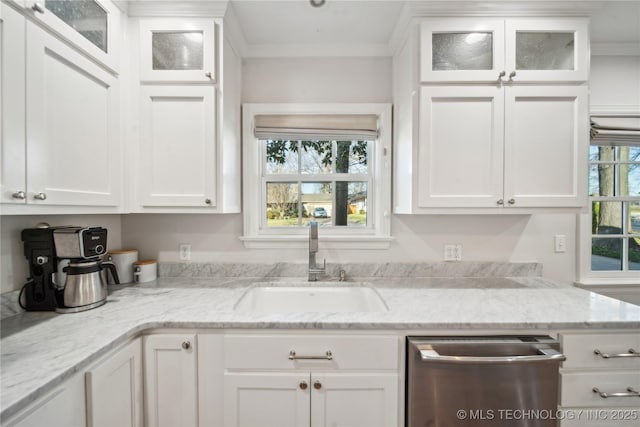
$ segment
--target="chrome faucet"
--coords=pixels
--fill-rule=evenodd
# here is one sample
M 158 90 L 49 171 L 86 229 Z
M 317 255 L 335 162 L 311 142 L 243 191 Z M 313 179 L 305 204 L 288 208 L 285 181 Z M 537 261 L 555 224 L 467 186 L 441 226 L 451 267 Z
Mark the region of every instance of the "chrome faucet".
M 311 221 L 309 231 L 309 254 L 308 277 L 308 281 L 317 281 L 317 274 L 326 274 L 326 260 L 323 261 L 323 267 L 316 266 L 316 254 L 318 251 L 318 225 L 317 221 Z

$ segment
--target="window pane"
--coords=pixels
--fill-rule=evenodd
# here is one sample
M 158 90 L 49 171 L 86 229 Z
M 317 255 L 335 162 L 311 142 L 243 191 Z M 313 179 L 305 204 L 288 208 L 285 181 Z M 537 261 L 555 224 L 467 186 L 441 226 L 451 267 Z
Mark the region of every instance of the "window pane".
M 100 49 L 107 53 L 107 13 L 98 3 L 93 0 L 45 0 L 45 8 L 49 10 L 55 15 Z
M 469 32 L 465 33 L 434 33 L 432 36 L 432 70 L 491 70 L 493 67 L 493 46 L 492 33 L 488 32 Z
M 609 239 L 605 238 L 594 238 L 592 241 L 592 248 L 591 269 L 595 271 L 622 271 L 622 243 L 623 239 L 619 238 L 613 238 Z
M 640 238 L 636 237 L 637 238 L 629 238 L 629 254 L 628 258 L 629 270 L 640 270 Z
M 596 161 L 600 160 L 599 153 L 600 146 L 589 145 L 589 160 L 592 161 Z
M 301 162 L 301 173 L 309 174 L 330 173 L 332 172 L 332 142 L 328 141 L 302 141 Z
M 367 190 L 367 182 L 350 182 L 348 184 L 347 217 L 347 225 L 350 227 L 365 227 L 367 224 L 367 199 L 368 195 Z M 336 204 L 338 200 L 338 193 L 336 189 Z M 335 183 L 338 184 L 347 184 L 347 183 Z
M 535 32 L 516 32 L 516 69 L 521 70 L 574 70 L 574 33 Z
M 616 181 L 615 176 L 615 166 L 612 164 L 597 164 L 594 177 L 595 183 L 590 184 L 590 187 L 596 187 L 597 185 L 598 193 L 595 195 L 604 196 L 615 196 L 615 185 Z
M 316 221 L 321 225 L 332 225 L 333 206 L 332 187 L 330 182 L 318 182 L 312 183 L 306 182 L 301 184 L 302 202 L 303 207 L 302 220 L 302 224 L 305 225 L 312 221 Z
M 152 35 L 152 46 L 153 70 L 199 70 L 203 69 L 203 56 L 204 52 L 203 41 L 203 33 L 200 31 L 192 31 L 188 32 L 183 31 L 179 32 L 154 32 Z
M 600 165 L 589 165 L 589 196 L 600 196 L 600 188 L 599 184 L 600 182 L 599 177 L 599 173 Z
M 630 234 L 640 234 L 640 202 L 629 202 L 629 220 L 630 224 L 629 231 Z
M 336 173 L 342 173 L 367 174 L 367 165 L 368 143 L 367 141 L 337 141 L 336 166 Z
M 620 164 L 620 195 L 625 196 L 640 196 L 640 164 Z
M 622 234 L 622 202 L 593 202 L 592 210 L 593 214 L 593 220 L 595 224 L 595 230 L 594 234 L 598 234 L 602 235 L 607 234 Z
M 298 211 L 298 183 L 279 183 L 267 182 L 267 226 L 272 227 L 295 226 L 299 226 Z
M 299 142 L 295 141 L 273 140 L 266 141 L 266 165 L 265 170 L 266 174 L 298 174 L 298 161 L 299 157 L 298 150 Z

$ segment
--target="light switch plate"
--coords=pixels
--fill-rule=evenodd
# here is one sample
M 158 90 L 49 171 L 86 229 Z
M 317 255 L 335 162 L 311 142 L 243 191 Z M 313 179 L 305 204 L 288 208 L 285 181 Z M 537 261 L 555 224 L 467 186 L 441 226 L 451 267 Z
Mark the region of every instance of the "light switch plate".
M 555 252 L 558 253 L 562 253 L 566 252 L 566 235 L 555 235 L 554 238 L 554 242 Z

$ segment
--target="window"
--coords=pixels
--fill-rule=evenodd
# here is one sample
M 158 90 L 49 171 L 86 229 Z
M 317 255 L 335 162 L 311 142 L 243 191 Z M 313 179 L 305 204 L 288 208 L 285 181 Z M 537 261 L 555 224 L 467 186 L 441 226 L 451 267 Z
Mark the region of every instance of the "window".
M 336 104 L 332 105 L 286 104 L 248 104 L 243 107 L 243 160 L 244 241 L 246 247 L 285 247 L 306 244 L 309 222 L 316 221 L 321 228 L 320 237 L 326 247 L 380 248 L 389 246 L 390 174 L 391 130 L 390 106 L 386 104 Z
M 589 155 L 589 215 L 581 219 L 583 235 L 586 241 L 581 248 L 588 256 L 581 256 L 581 281 L 609 279 L 620 281 L 627 277 L 637 279 L 640 269 L 640 132 L 630 120 L 616 122 L 608 118 L 609 125 L 594 125 Z M 605 119 L 597 119 L 601 122 Z

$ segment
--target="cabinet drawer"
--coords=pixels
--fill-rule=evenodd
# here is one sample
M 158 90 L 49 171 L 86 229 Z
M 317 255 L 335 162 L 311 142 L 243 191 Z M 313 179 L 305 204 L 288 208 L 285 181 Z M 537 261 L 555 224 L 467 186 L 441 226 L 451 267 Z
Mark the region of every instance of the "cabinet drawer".
M 592 334 L 571 334 L 561 335 L 562 352 L 566 355 L 567 359 L 563 364 L 563 368 L 621 368 L 625 369 L 636 368 L 640 368 L 640 357 L 612 357 L 606 358 L 601 356 L 606 354 L 610 355 L 625 354 L 629 354 L 630 349 L 640 353 L 640 330 L 628 333 Z M 596 354 L 597 349 L 602 355 Z
M 224 364 L 227 369 L 345 369 L 360 370 L 381 369 L 398 370 L 399 339 L 395 336 L 316 336 L 294 335 L 232 335 L 225 337 L 224 346 Z
M 631 387 L 636 391 L 640 390 L 640 371 L 632 371 L 598 372 L 565 372 L 561 373 L 560 405 L 565 406 L 598 407 L 633 407 L 640 408 L 640 399 L 637 395 L 629 397 L 610 397 L 604 398 L 592 390 L 596 387 L 600 392 L 611 393 L 628 393 L 628 388 Z

